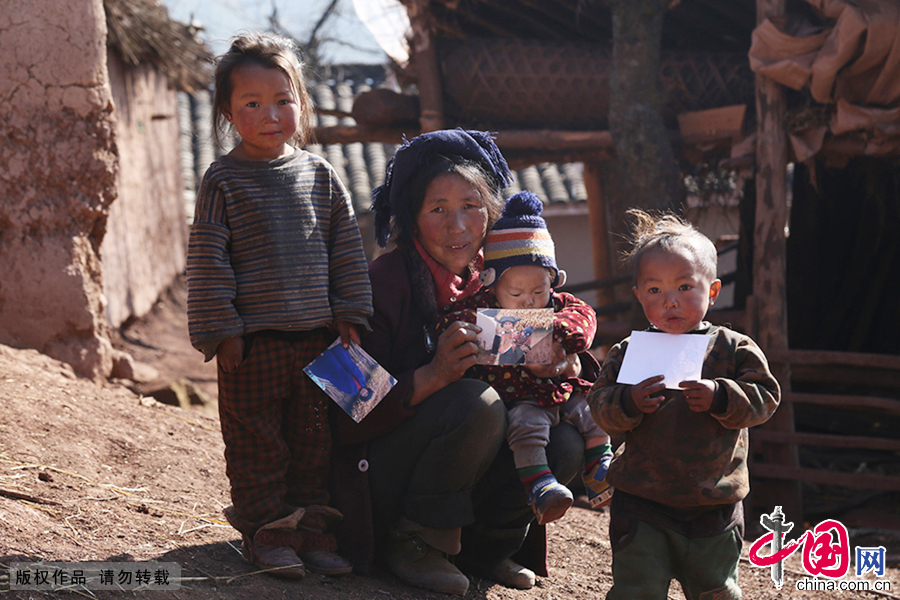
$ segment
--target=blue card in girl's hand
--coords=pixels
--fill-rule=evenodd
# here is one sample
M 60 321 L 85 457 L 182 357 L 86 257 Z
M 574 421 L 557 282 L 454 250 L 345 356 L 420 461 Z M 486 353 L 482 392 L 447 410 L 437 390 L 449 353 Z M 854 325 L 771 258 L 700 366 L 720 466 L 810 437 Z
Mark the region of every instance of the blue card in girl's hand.
M 349 415 L 358 423 L 374 408 L 396 383 L 394 378 L 358 345 L 351 341 L 349 349 L 345 349 L 337 338 L 326 350 L 302 370 L 321 388 Z

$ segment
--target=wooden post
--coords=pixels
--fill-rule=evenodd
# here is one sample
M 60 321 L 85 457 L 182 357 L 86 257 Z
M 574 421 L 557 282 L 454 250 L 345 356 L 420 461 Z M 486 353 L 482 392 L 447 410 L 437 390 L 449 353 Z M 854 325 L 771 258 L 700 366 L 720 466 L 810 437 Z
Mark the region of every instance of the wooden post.
M 441 77 L 434 40 L 431 33 L 431 21 L 427 0 L 406 0 L 406 5 L 412 29 L 412 51 L 420 102 L 420 114 L 419 119 L 422 133 L 444 129 L 444 115 L 443 110 Z
M 602 186 L 601 163 L 596 161 L 585 161 L 584 166 L 584 182 L 587 194 L 587 202 L 592 245 L 594 272 L 594 278 L 598 280 L 610 278 L 614 275 L 610 265 L 610 255 L 609 232 L 606 205 L 603 194 Z M 596 289 L 596 307 L 612 304 L 615 300 L 614 289 L 610 287 Z M 610 315 L 602 315 L 597 318 L 603 320 L 612 320 Z
M 753 290 L 757 341 L 765 352 L 788 350 L 786 287 L 786 245 L 785 228 L 788 218 L 786 167 L 788 162 L 788 139 L 784 128 L 786 108 L 784 92 L 779 84 L 769 78 L 756 74 L 757 143 L 756 206 L 753 252 Z M 803 524 L 802 497 L 799 481 L 771 480 L 765 482 L 765 488 L 759 496 L 767 503 L 782 505 L 787 520 Z M 763 450 L 767 462 L 792 467 L 799 467 L 797 445 L 788 443 L 769 443 Z M 792 404 L 782 402 L 772 419 L 762 427 L 775 431 L 794 432 L 794 417 Z M 771 17 L 784 14 L 785 0 L 757 0 L 757 23 Z M 783 394 L 790 391 L 790 364 L 773 364 L 773 372 L 781 385 Z

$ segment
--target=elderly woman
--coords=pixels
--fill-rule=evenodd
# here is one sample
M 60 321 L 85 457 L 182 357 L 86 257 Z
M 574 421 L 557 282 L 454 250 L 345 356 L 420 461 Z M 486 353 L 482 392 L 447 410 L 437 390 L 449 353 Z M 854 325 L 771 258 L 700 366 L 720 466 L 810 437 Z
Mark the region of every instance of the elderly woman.
M 383 247 L 392 240 L 397 247 L 370 264 L 374 310 L 371 332 L 362 337 L 362 347 L 399 380 L 396 386 L 359 425 L 339 411 L 334 411 L 333 503 L 345 516 L 339 535 L 345 554 L 364 572 L 377 552 L 396 575 L 410 584 L 445 593 L 464 595 L 470 581 L 456 566 L 512 587 L 531 588 L 536 574 L 510 558 L 521 548 L 533 516 L 505 440 L 506 409 L 494 390 L 485 383 L 464 378 L 465 371 L 475 363 L 477 326 L 458 321 L 437 337 L 433 329 L 444 309 L 480 288 L 481 248 L 488 230 L 504 206 L 501 191 L 512 180 L 505 160 L 488 134 L 457 129 L 422 134 L 399 148 L 388 167 L 386 182 L 373 193 L 377 242 Z M 562 424 L 553 429 L 547 451 L 553 472 L 566 482 L 580 470 L 583 442 L 573 427 Z M 544 573 L 544 530 L 538 528 L 537 558 L 530 566 Z M 561 357 L 560 363 L 541 367 L 558 374 L 575 357 Z M 446 555 L 458 555 L 451 564 Z

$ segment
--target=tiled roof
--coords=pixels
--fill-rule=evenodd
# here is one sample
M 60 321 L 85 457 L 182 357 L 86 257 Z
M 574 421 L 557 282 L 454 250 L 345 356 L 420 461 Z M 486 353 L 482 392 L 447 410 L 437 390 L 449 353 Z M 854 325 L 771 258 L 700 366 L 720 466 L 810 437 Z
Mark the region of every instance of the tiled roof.
M 354 207 L 359 215 L 367 212 L 371 203 L 371 190 L 383 182 L 386 165 L 396 149 L 396 144 L 371 143 L 321 144 L 310 144 L 307 149 L 326 158 L 335 168 L 339 176 L 351 192 Z M 210 94 L 206 92 L 183 93 L 179 94 L 180 121 L 182 125 L 182 147 L 186 201 L 189 218 L 192 214 L 196 187 L 215 155 L 224 150 L 214 148 L 211 139 Z M 507 190 L 507 196 L 524 189 L 534 192 L 546 205 L 585 202 L 587 198 L 580 164 L 573 163 L 559 164 L 546 163 L 527 167 L 513 172 L 514 182 Z M 347 79 L 340 81 L 311 82 L 309 92 L 318 109 L 350 113 L 355 96 L 372 88 L 372 79 L 362 82 Z M 355 121 L 349 116 L 317 115 L 319 125 L 356 125 Z

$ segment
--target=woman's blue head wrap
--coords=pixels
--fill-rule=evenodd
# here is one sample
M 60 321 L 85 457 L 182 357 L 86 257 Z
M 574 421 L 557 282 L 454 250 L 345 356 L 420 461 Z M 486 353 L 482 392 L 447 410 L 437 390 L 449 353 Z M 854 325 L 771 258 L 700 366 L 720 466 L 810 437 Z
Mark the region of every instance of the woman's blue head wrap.
M 506 161 L 488 132 L 458 129 L 440 130 L 419 135 L 399 147 L 388 164 L 384 183 L 373 191 L 372 210 L 374 214 L 376 240 L 382 248 L 386 246 L 391 234 L 391 217 L 408 208 L 410 200 L 406 188 L 418 170 L 426 167 L 438 157 L 458 157 L 478 163 L 483 170 L 491 179 L 492 186 L 500 191 L 512 182 L 511 174 Z

